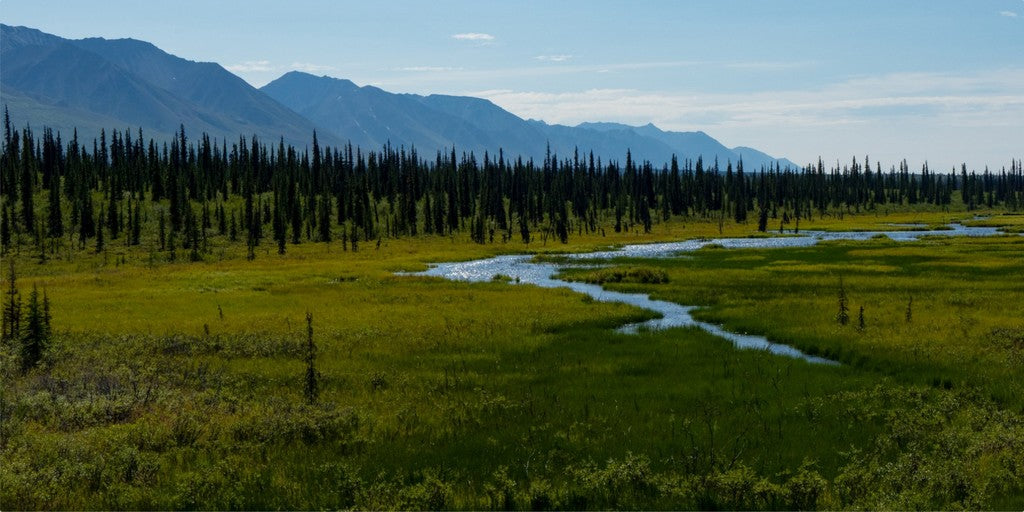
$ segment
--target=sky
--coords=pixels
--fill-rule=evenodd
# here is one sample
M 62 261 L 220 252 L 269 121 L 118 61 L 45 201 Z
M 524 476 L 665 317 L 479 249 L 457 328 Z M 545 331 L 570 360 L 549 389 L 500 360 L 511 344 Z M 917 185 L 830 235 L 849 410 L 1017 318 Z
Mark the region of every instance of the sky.
M 600 0 L 492 1 L 488 0 L 376 1 L 250 0 L 105 1 L 0 0 L 0 22 L 31 27 L 66 38 L 140 38 L 187 60 L 217 62 L 258 88 L 292 69 L 345 79 L 399 93 L 472 95 L 485 98 L 521 117 L 571 125 L 592 120 L 642 125 L 650 122 L 665 130 L 705 132 L 731 147 L 748 146 L 801 163 L 871 158 L 887 168 L 905 157 L 914 170 L 927 160 L 932 170 L 945 171 L 964 162 L 971 168 L 1001 168 L 1024 156 L 1024 0 L 736 0 L 604 1 Z

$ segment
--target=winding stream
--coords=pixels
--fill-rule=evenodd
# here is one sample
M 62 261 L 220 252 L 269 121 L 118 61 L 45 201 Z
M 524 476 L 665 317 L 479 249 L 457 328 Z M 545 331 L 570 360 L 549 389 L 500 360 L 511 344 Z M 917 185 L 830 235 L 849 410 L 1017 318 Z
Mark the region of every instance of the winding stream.
M 439 277 L 460 281 L 481 282 L 492 281 L 496 275 L 509 276 L 512 284 L 530 284 L 547 288 L 566 288 L 589 296 L 598 301 L 624 303 L 657 312 L 661 317 L 638 323 L 624 325 L 617 331 L 634 334 L 642 329 L 659 329 L 694 326 L 730 341 L 738 348 L 763 350 L 782 356 L 792 357 L 819 364 L 838 365 L 833 360 L 806 354 L 791 346 L 770 342 L 766 337 L 730 332 L 717 325 L 694 319 L 690 313 L 696 306 L 651 299 L 647 294 L 618 292 L 603 289 L 600 285 L 560 280 L 554 277 L 560 270 L 571 265 L 533 261 L 533 255 L 504 255 L 485 259 L 462 262 L 440 263 L 423 272 L 412 274 Z M 882 234 L 897 242 L 914 241 L 925 235 L 956 236 L 988 236 L 999 234 L 996 227 L 969 227 L 952 223 L 947 229 L 938 230 L 831 232 L 805 231 L 798 235 L 760 238 L 721 238 L 662 243 L 627 245 L 615 250 L 569 254 L 568 258 L 587 263 L 621 257 L 668 257 L 714 244 L 729 249 L 807 247 L 826 240 L 866 240 Z

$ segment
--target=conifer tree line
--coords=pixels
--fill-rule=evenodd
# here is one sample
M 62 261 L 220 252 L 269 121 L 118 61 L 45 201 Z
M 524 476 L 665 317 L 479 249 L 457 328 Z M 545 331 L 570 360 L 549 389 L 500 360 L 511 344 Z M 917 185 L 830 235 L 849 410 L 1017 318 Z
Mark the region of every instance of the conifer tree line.
M 623 161 L 603 161 L 590 153 L 561 156 L 548 152 L 541 162 L 502 153 L 478 155 L 451 149 L 425 157 L 412 148 L 385 146 L 372 151 L 347 144 L 340 147 L 321 146 L 314 131 L 310 146 L 304 148 L 242 136 L 230 143 L 204 134 L 192 139 L 182 126 L 172 141 L 145 140 L 142 130 L 101 131 L 99 138 L 83 142 L 73 130 L 69 140 L 45 127 L 39 137 L 30 126 L 14 129 L 5 110 L 0 187 L 0 241 L 3 249 L 36 247 L 42 260 L 63 246 L 102 251 L 110 244 L 139 245 L 144 241 L 173 258 L 201 259 L 211 251 L 211 237 L 245 242 L 251 258 L 264 243 L 284 254 L 292 244 L 339 242 L 345 250 L 357 250 L 360 242 L 419 235 L 467 236 L 478 243 L 567 241 L 572 234 L 650 231 L 654 223 L 680 217 L 756 222 L 762 232 L 807 218 L 918 204 L 949 206 L 955 196 L 969 209 L 1000 207 L 1017 212 L 1024 204 L 1024 170 L 1019 159 L 999 171 L 956 169 L 943 173 L 932 171 L 926 163 L 913 171 L 905 160 L 884 171 L 880 162 L 854 158 L 851 163 L 812 164 L 799 168 L 763 167 L 747 170 L 742 161 L 673 160 L 662 164 L 634 160 L 628 150 Z

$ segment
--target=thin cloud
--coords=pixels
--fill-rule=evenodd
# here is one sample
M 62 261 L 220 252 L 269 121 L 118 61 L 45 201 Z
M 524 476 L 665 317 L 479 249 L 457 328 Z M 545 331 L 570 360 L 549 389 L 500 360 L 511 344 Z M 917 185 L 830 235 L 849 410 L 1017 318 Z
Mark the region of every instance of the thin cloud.
M 852 124 L 869 125 L 899 118 L 929 119 L 944 126 L 1019 126 L 1024 107 L 1024 69 L 1003 69 L 977 75 L 959 75 L 932 73 L 906 73 L 856 78 L 815 90 L 792 89 L 757 93 L 722 94 L 693 92 L 668 93 L 623 89 L 597 89 L 560 93 L 503 90 L 481 91 L 480 95 L 522 117 L 540 118 L 548 122 L 572 125 L 583 121 L 604 120 L 637 123 L 651 122 L 670 129 L 703 129 L 709 126 L 765 129 L 784 124 L 817 127 Z
M 392 87 L 422 86 L 425 81 L 436 82 L 452 82 L 456 83 L 475 80 L 501 78 L 505 79 L 529 77 L 540 77 L 595 73 L 604 73 L 648 69 L 664 69 L 699 66 L 704 63 L 697 61 L 656 61 L 654 62 L 637 62 L 614 64 L 586 65 L 567 62 L 557 66 L 547 65 L 539 65 L 509 68 L 477 69 L 455 68 L 446 73 L 425 73 L 415 76 L 415 82 L 410 78 L 394 78 L 382 81 L 385 86 Z
M 225 69 L 234 72 L 265 72 L 272 71 L 275 69 L 269 60 L 258 60 L 254 61 L 247 61 L 237 64 L 226 66 Z
M 555 55 L 539 55 L 534 58 L 539 61 L 558 62 L 564 62 L 572 59 L 574 55 L 564 54 L 559 54 Z
M 450 36 L 454 39 L 458 40 L 462 40 L 482 42 L 487 42 L 492 41 L 496 38 L 493 35 L 485 33 L 460 33 Z
M 437 66 L 410 66 L 406 67 L 396 68 L 397 71 L 416 72 L 428 72 L 432 73 L 439 72 L 461 71 L 463 68 L 459 67 Z
M 290 67 L 295 70 L 311 73 L 330 71 L 337 69 L 333 66 L 325 65 L 320 65 L 312 63 L 300 62 L 293 62 Z
M 1013 11 L 1000 11 L 1000 15 L 1004 17 L 1015 18 L 1019 17 L 1017 13 Z
M 723 65 L 726 68 L 750 70 L 782 70 L 802 68 L 815 64 L 810 61 L 752 61 L 748 62 L 737 62 L 727 63 Z

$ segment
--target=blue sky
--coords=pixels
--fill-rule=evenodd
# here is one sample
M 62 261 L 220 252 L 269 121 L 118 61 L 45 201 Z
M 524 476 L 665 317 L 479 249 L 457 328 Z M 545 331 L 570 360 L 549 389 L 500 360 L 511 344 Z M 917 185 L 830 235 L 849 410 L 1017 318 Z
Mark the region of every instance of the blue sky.
M 395 92 L 461 94 L 485 97 L 521 117 L 571 125 L 585 121 L 652 122 L 666 130 L 703 130 L 729 146 L 746 145 L 799 162 L 847 160 L 868 155 L 887 166 L 905 157 L 916 167 L 924 160 L 942 171 L 963 162 L 975 168 L 1008 166 L 1011 158 L 1024 158 L 1024 0 L 836 1 L 465 1 L 397 2 L 288 1 L 206 2 L 0 0 L 0 22 L 32 27 L 64 37 L 129 37 L 150 41 L 166 51 L 191 60 L 217 62 L 258 87 L 293 69 L 343 78 Z

